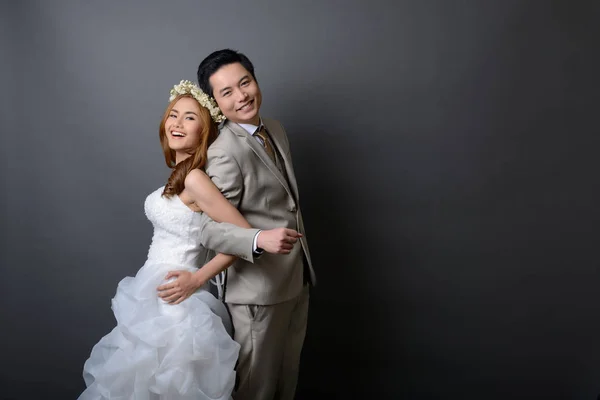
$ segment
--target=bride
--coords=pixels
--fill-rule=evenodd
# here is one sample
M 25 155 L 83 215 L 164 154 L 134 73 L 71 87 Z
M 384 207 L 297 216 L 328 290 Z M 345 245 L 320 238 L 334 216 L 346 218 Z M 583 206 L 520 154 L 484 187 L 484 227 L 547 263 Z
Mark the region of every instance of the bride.
M 87 389 L 80 395 L 79 400 L 104 399 L 170 399 L 230 399 L 235 383 L 235 366 L 240 346 L 231 338 L 231 322 L 224 304 L 208 291 L 209 280 L 219 275 L 236 260 L 234 256 L 219 254 L 210 261 L 209 251 L 200 244 L 199 219 L 203 211 L 215 221 L 231 223 L 247 229 L 251 228 L 239 212 L 222 195 L 203 170 L 208 147 L 218 134 L 216 124 L 224 119 L 215 102 L 190 81 L 182 81 L 171 90 L 170 102 L 164 114 L 159 130 L 159 136 L 167 164 L 173 171 L 166 184 L 149 195 L 145 200 L 144 211 L 155 229 L 146 262 L 134 277 L 126 277 L 118 285 L 111 305 L 118 325 L 94 346 L 84 366 L 83 374 Z M 191 284 L 164 300 L 158 297 L 157 286 L 174 280 L 175 276 L 171 271 L 181 274 L 189 274 Z

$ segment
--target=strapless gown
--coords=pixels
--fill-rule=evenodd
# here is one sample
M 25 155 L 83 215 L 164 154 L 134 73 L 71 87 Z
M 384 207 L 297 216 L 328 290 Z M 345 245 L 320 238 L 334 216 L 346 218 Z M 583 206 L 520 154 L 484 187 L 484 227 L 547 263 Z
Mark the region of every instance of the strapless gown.
M 208 250 L 200 245 L 199 213 L 193 212 L 176 196 L 169 198 L 162 197 L 162 186 L 147 197 L 144 206 L 146 215 L 153 225 L 154 231 L 146 262 L 134 277 L 126 277 L 119 283 L 111 305 L 118 325 L 94 346 L 84 366 L 83 374 L 87 389 L 80 395 L 79 400 L 109 399 L 114 400 L 171 400 L 230 399 L 235 381 L 235 367 L 240 347 L 231 337 L 231 322 L 224 304 L 212 295 L 206 286 L 178 305 L 169 305 L 158 297 L 157 288 L 170 270 L 184 270 L 194 271 L 208 260 Z

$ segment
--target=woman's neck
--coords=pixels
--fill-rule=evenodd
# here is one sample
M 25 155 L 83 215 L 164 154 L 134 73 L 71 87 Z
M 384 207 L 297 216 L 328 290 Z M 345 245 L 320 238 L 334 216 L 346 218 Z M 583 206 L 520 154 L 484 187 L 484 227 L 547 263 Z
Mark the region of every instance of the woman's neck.
M 191 155 L 186 153 L 182 153 L 176 152 L 175 157 L 176 165 L 183 161 L 191 156 Z

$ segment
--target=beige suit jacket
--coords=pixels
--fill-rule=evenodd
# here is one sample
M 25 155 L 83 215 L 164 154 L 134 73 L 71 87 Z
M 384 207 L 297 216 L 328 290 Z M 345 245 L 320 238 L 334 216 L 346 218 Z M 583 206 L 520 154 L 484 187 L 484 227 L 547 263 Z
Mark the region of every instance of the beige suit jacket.
M 306 277 L 314 286 L 316 280 L 306 238 L 299 202 L 299 196 L 287 136 L 281 124 L 276 120 L 261 118 L 283 160 L 287 174 L 287 179 L 282 174 L 257 140 L 238 124 L 228 121 L 223 124 L 218 137 L 208 150 L 206 172 L 224 195 L 242 214 L 253 228 L 264 229 L 284 227 L 296 230 L 304 234 L 288 256 L 265 253 L 259 257 L 253 256 L 252 245 L 257 229 L 243 229 L 227 223 L 217 223 L 205 215 L 202 219 L 202 242 L 205 247 L 217 252 L 236 255 L 239 259 L 227 270 L 225 290 L 225 301 L 229 303 L 266 305 L 279 303 L 293 298 L 301 293 L 303 282 L 303 264 L 310 276 Z

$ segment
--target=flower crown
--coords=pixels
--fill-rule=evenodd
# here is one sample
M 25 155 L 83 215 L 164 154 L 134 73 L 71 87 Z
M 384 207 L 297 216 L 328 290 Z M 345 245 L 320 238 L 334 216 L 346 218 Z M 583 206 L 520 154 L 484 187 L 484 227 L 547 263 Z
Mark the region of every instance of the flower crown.
M 223 122 L 226 118 L 222 113 L 215 100 L 202 91 L 196 84 L 188 80 L 183 80 L 177 85 L 171 88 L 169 102 L 179 95 L 189 94 L 198 101 L 200 105 L 207 108 L 213 120 L 217 123 Z

